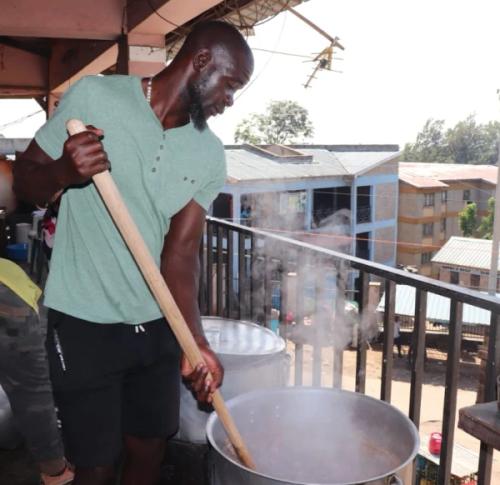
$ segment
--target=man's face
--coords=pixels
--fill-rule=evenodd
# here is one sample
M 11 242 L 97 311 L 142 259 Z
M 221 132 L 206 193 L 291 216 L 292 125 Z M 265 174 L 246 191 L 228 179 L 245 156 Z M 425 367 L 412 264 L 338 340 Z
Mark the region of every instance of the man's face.
M 226 51 L 215 51 L 212 61 L 200 72 L 199 77 L 188 86 L 188 91 L 190 98 L 190 114 L 195 127 L 201 131 L 206 127 L 206 121 L 209 117 L 222 114 L 227 107 L 232 106 L 234 99 L 234 94 L 248 83 L 253 70 L 253 61 L 242 54 L 231 55 Z

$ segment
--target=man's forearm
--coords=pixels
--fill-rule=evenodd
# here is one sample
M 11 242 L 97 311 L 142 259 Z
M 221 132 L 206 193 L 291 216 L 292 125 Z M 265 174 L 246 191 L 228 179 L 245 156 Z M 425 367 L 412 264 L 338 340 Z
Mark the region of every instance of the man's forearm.
M 169 258 L 162 263 L 162 273 L 168 287 L 175 301 L 194 337 L 198 344 L 208 344 L 201 323 L 201 319 L 198 302 L 199 266 L 199 262 L 183 262 L 182 258 Z

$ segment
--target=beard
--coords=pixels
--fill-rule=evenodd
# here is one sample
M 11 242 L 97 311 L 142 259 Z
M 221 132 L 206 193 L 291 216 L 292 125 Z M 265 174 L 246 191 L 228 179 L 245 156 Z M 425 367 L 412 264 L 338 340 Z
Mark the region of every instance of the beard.
M 194 127 L 199 131 L 204 131 L 207 127 L 207 119 L 203 108 L 203 104 L 202 100 L 203 96 L 203 89 L 206 83 L 202 80 L 188 85 L 189 105 L 188 111 L 189 111 L 190 118 L 193 123 Z

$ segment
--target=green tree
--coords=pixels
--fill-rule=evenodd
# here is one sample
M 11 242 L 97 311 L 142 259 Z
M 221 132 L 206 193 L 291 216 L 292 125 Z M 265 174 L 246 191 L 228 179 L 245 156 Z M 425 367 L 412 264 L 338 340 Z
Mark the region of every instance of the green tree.
M 488 201 L 488 206 L 487 213 L 482 219 L 477 231 L 481 238 L 488 239 L 492 239 L 493 237 L 494 218 L 495 206 L 495 197 L 490 197 Z
M 473 237 L 478 229 L 478 222 L 477 207 L 476 203 L 472 202 L 472 203 L 467 204 L 465 208 L 459 213 L 459 225 L 464 237 Z
M 422 130 L 417 136 L 416 142 L 413 144 L 409 143 L 405 145 L 403 156 L 404 160 L 410 162 L 444 163 L 450 161 L 450 154 L 447 145 L 444 130 L 444 120 L 440 120 L 428 119 L 425 124 Z
M 267 144 L 287 144 L 296 143 L 312 136 L 314 130 L 307 110 L 294 101 L 287 100 L 283 101 L 274 100 L 270 102 L 264 114 L 252 114 L 237 125 L 235 133 L 235 142 L 240 142 L 256 144 L 266 143 Z
M 422 130 L 418 135 L 415 143 L 409 143 L 405 146 L 403 157 L 405 161 L 447 163 L 478 164 L 496 164 L 498 156 L 498 150 L 497 141 L 500 135 L 500 121 L 491 121 L 486 124 L 478 124 L 474 115 L 470 115 L 464 120 L 459 122 L 453 127 L 447 130 L 444 129 L 444 121 L 428 119 Z

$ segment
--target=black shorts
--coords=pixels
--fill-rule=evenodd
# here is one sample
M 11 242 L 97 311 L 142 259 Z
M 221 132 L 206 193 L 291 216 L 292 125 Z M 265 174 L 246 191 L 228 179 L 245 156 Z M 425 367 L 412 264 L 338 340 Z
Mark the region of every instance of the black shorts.
M 126 324 L 98 324 L 82 320 L 50 309 L 48 321 L 47 345 L 52 383 L 68 459 L 77 466 L 84 467 L 113 465 L 120 455 L 124 435 L 146 438 L 167 438 L 177 433 L 179 417 L 180 351 L 177 341 L 165 320 L 161 319 L 138 326 Z

